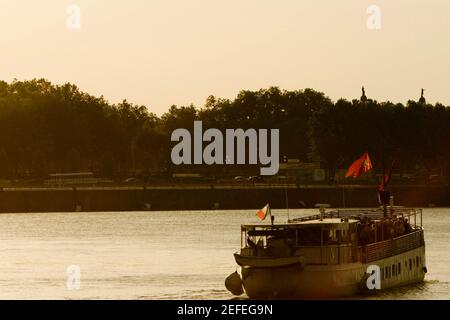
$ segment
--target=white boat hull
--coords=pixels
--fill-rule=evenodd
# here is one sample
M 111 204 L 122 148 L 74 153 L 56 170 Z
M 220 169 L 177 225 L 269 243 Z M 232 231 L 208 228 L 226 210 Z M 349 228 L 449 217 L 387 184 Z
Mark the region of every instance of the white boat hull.
M 367 288 L 365 282 L 365 276 L 367 269 L 370 265 L 375 265 L 384 270 L 381 279 L 381 289 L 386 289 L 423 281 L 426 272 L 425 263 L 425 246 L 387 258 L 365 264 L 360 262 L 343 264 L 325 265 L 309 265 L 303 266 L 299 264 L 276 267 L 242 267 L 240 274 L 243 288 L 246 294 L 251 298 L 272 298 L 291 297 L 314 298 L 324 298 L 343 297 L 355 295 L 361 292 L 361 288 Z M 398 272 L 392 272 L 395 265 L 395 270 L 402 269 Z M 385 272 L 386 268 L 390 268 L 389 273 Z M 414 259 L 414 265 L 409 261 Z M 416 264 L 416 260 L 421 262 Z M 400 263 L 401 267 L 397 268 Z

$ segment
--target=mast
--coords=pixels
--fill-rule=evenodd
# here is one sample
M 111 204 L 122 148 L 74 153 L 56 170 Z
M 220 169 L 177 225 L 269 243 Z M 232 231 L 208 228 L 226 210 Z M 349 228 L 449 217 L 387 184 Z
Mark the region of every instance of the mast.
M 288 223 L 290 218 L 289 215 L 289 207 L 288 198 L 287 183 L 285 186 L 285 196 L 287 211 L 288 219 Z

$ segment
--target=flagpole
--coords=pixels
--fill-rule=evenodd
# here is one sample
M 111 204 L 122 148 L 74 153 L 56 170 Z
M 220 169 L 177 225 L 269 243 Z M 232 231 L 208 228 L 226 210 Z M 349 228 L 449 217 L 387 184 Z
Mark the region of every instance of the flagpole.
M 271 223 L 272 227 L 274 224 L 274 218 L 271 213 L 271 207 L 269 203 L 269 208 L 268 206 L 269 212 Z
M 287 187 L 285 184 L 285 191 L 286 205 L 287 209 L 288 223 L 290 218 L 289 215 L 289 210 L 288 195 Z

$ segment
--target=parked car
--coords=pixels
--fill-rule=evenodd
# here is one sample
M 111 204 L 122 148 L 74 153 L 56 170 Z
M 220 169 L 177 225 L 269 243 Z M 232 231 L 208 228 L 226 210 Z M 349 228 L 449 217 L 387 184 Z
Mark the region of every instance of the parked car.
M 264 182 L 264 179 L 260 176 L 251 176 L 247 178 L 247 181 L 255 183 L 260 182 Z

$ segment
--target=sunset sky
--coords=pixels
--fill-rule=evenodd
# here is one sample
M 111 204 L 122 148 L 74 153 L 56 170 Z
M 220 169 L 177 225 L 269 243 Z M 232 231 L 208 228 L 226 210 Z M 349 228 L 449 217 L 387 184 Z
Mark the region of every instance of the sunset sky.
M 71 82 L 93 95 L 104 95 L 110 102 L 118 102 L 125 98 L 134 103 L 147 105 L 151 111 L 161 115 L 173 104 L 202 106 L 208 95 L 233 99 L 241 89 L 255 90 L 275 86 L 290 90 L 306 88 L 313 88 L 324 92 L 334 100 L 343 97 L 350 99 L 361 97 L 360 87 L 364 84 L 368 97 L 384 101 L 405 102 L 409 99 L 418 99 L 423 86 L 429 103 L 441 102 L 450 106 L 450 0 L 340 0 L 75 0 L 71 1 L 51 0 L 0 0 L 0 80 L 45 78 L 57 84 Z M 81 29 L 73 31 L 66 29 L 67 8 L 71 3 L 81 7 Z M 381 30 L 369 30 L 366 25 L 369 14 L 365 11 L 371 3 L 381 7 Z

